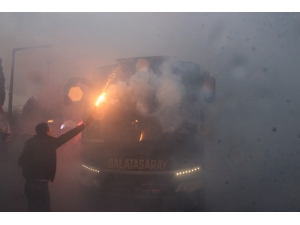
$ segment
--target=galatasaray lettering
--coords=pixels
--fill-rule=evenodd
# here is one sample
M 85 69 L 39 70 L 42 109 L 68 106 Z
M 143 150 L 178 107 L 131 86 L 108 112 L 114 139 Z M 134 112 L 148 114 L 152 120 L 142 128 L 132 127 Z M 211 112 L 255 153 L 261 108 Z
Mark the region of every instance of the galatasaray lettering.
M 144 159 L 143 159 L 109 159 L 108 162 L 108 168 L 112 169 L 131 170 L 166 170 L 166 168 L 167 160 Z

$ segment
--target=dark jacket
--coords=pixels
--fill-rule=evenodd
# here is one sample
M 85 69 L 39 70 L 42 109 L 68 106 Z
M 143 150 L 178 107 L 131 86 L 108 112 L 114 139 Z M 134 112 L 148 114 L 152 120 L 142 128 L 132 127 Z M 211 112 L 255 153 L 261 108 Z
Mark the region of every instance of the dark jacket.
M 55 176 L 56 170 L 56 149 L 74 137 L 82 131 L 86 127 L 83 124 L 76 127 L 62 135 L 57 138 L 46 135 L 42 136 L 36 135 L 26 141 L 23 151 L 18 161 L 18 165 L 22 168 L 22 174 L 24 178 L 29 179 L 38 179 L 49 180 L 53 182 Z

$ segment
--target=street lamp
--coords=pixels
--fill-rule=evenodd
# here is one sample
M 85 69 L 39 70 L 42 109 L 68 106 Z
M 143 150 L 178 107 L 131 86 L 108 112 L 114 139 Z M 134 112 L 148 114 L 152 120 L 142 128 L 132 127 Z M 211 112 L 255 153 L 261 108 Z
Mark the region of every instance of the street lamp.
M 8 113 L 8 117 L 10 121 L 12 117 L 12 105 L 13 93 L 13 89 L 14 71 L 15 57 L 15 53 L 19 51 L 32 49 L 41 48 L 45 48 L 52 47 L 52 45 L 44 45 L 40 46 L 29 47 L 19 48 L 13 48 L 12 55 L 11 73 L 10 81 L 9 94 L 9 100 Z

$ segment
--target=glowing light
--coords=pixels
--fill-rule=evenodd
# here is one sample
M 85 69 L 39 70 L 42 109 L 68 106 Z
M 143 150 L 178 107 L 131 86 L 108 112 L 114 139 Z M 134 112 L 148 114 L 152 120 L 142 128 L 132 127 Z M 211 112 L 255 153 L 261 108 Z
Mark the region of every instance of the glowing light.
M 81 166 L 91 171 L 95 172 L 100 173 L 100 171 L 96 169 L 83 165 Z
M 106 93 L 104 91 L 98 98 L 95 104 L 95 106 L 98 106 L 105 98 Z
M 55 122 L 53 121 L 55 120 L 49 120 L 46 122 L 51 123 Z
M 134 121 L 137 123 L 140 121 L 136 120 Z
M 83 92 L 79 86 L 74 86 L 76 87 L 72 87 L 69 92 L 68 95 L 72 101 L 79 101 L 81 100 L 83 96 Z
M 65 126 L 65 124 L 62 124 L 60 128 L 61 129 L 63 129 Z
M 142 141 L 143 137 L 143 131 L 140 136 L 139 142 L 140 141 Z
M 197 168 L 192 168 L 185 170 L 177 172 L 176 175 L 188 174 L 194 172 L 198 171 L 199 169 L 200 171 L 200 167 L 195 167 Z

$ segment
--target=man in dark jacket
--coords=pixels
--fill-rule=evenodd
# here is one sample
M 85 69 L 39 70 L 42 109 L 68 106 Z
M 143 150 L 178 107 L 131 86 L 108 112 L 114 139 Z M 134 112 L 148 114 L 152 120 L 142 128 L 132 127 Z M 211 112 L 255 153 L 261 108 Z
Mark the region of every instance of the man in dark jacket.
M 89 116 L 84 123 L 74 128 L 57 138 L 53 137 L 50 128 L 47 123 L 44 122 L 37 125 L 35 129 L 36 131 L 36 135 L 26 141 L 23 151 L 18 161 L 18 165 L 22 168 L 22 174 L 25 179 L 25 193 L 27 200 L 29 211 L 51 211 L 50 196 L 48 186 L 48 182 L 54 180 L 56 171 L 56 149 L 71 139 L 84 130 L 85 127 L 93 121 L 93 117 Z

